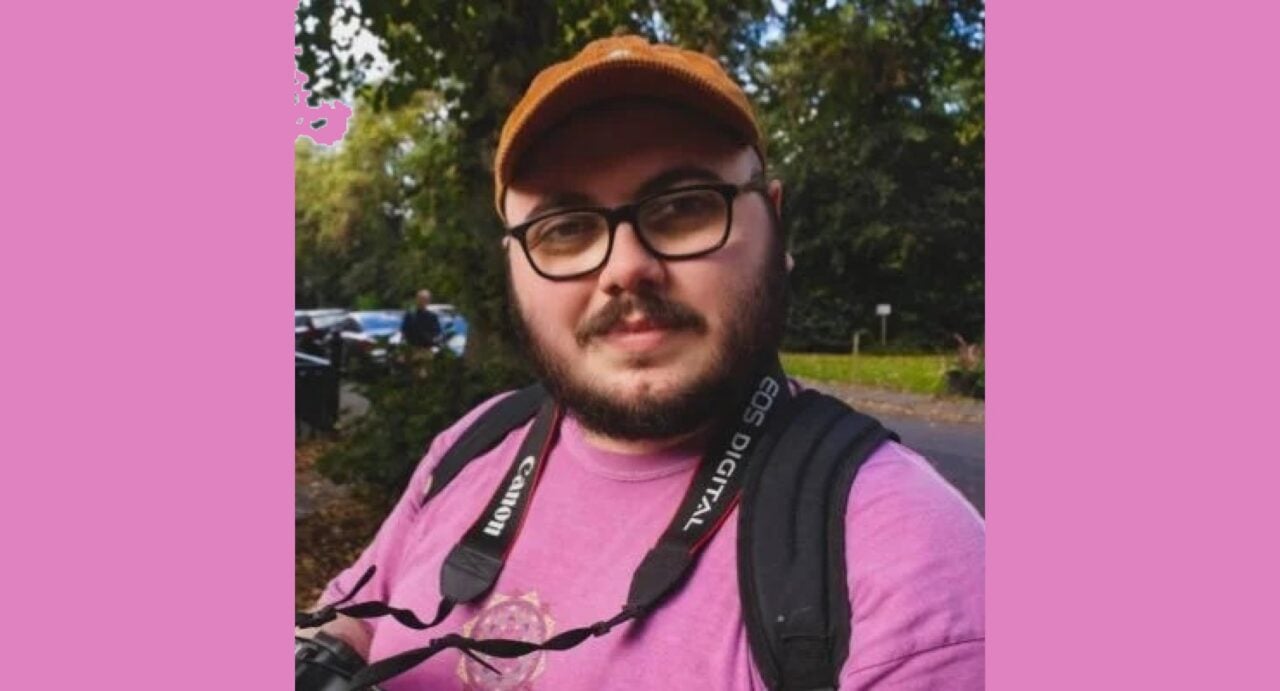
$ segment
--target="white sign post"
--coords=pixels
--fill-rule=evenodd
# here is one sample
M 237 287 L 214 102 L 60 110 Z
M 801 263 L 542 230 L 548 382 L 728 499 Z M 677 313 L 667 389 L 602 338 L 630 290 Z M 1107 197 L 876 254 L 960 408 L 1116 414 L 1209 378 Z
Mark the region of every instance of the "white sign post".
M 886 342 L 887 326 L 887 318 L 891 313 L 891 305 L 886 303 L 876 304 L 876 313 L 881 319 L 881 345 L 884 346 Z

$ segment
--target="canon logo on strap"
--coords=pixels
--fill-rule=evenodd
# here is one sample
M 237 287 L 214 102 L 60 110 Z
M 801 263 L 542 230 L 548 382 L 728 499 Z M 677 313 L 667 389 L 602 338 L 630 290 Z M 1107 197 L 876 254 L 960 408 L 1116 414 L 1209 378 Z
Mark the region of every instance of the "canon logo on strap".
M 692 527 L 703 524 L 705 516 L 719 500 L 726 485 L 738 470 L 739 463 L 754 439 L 748 430 L 740 430 L 735 432 L 723 454 L 723 458 L 719 461 L 692 514 L 685 523 L 682 530 L 687 531 Z M 781 385 L 772 377 L 766 377 L 761 380 L 757 390 L 753 394 L 742 416 L 742 423 L 758 429 L 763 423 L 773 403 Z
M 520 461 L 505 494 L 500 501 L 491 518 L 482 531 L 489 536 L 499 537 L 503 531 L 512 513 L 512 508 L 519 500 L 522 492 L 528 484 L 528 477 L 536 465 L 536 458 L 530 454 Z

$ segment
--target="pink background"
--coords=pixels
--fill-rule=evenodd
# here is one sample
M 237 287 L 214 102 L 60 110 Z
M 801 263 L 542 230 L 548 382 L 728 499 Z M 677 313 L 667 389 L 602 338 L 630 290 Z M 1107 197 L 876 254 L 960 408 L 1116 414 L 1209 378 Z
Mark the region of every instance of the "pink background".
M 24 2 L 6 11 L 0 53 L 6 74 L 0 149 L 0 294 L 3 298 L 0 524 L 5 688 L 289 689 L 293 554 L 290 338 L 284 319 L 292 304 L 292 1 L 258 1 L 208 7 L 162 2 L 77 7 Z M 1276 9 L 1242 12 L 1245 3 L 999 3 L 989 6 L 988 239 L 990 689 L 1276 689 L 1280 570 L 1277 566 L 1277 332 L 1278 134 Z
M 1276 392 L 1280 386 L 1278 308 L 1280 106 L 1275 3 L 1251 3 L 1268 11 L 1241 12 L 1246 3 L 1000 2 L 988 11 L 988 391 L 989 683 L 991 689 L 1278 689 L 1280 583 L 1279 486 Z

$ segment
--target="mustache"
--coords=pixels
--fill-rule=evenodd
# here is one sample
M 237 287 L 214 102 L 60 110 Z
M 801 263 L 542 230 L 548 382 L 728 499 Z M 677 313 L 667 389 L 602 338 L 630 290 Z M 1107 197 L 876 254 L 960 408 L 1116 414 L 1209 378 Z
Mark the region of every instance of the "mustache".
M 606 334 L 617 326 L 634 311 L 639 313 L 659 327 L 674 330 L 687 329 L 705 333 L 707 326 L 705 318 L 691 308 L 681 303 L 650 293 L 631 293 L 614 298 L 577 328 L 574 335 L 579 345 L 585 345 L 590 339 Z

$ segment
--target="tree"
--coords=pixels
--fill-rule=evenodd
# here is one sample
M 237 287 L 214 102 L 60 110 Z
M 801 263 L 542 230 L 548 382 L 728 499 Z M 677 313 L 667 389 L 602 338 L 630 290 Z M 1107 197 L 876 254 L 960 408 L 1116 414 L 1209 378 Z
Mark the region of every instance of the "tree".
M 790 346 L 802 348 L 847 348 L 854 328 L 875 328 L 874 304 L 893 303 L 899 332 L 920 344 L 943 345 L 955 331 L 980 339 L 983 325 L 983 60 L 981 40 L 982 4 L 974 2 L 906 2 L 792 3 L 782 40 L 765 51 L 755 72 L 778 172 L 788 184 L 785 212 L 796 262 Z
M 426 118 L 430 100 L 424 96 L 403 109 L 380 111 L 362 107 L 353 119 L 351 130 L 340 148 L 329 150 L 300 141 L 296 146 L 296 211 L 297 301 L 298 305 L 357 304 L 395 305 L 407 299 L 424 278 L 415 257 L 421 250 L 416 241 L 413 198 L 417 190 L 439 185 L 440 175 L 422 162 L 442 146 L 443 133 Z

